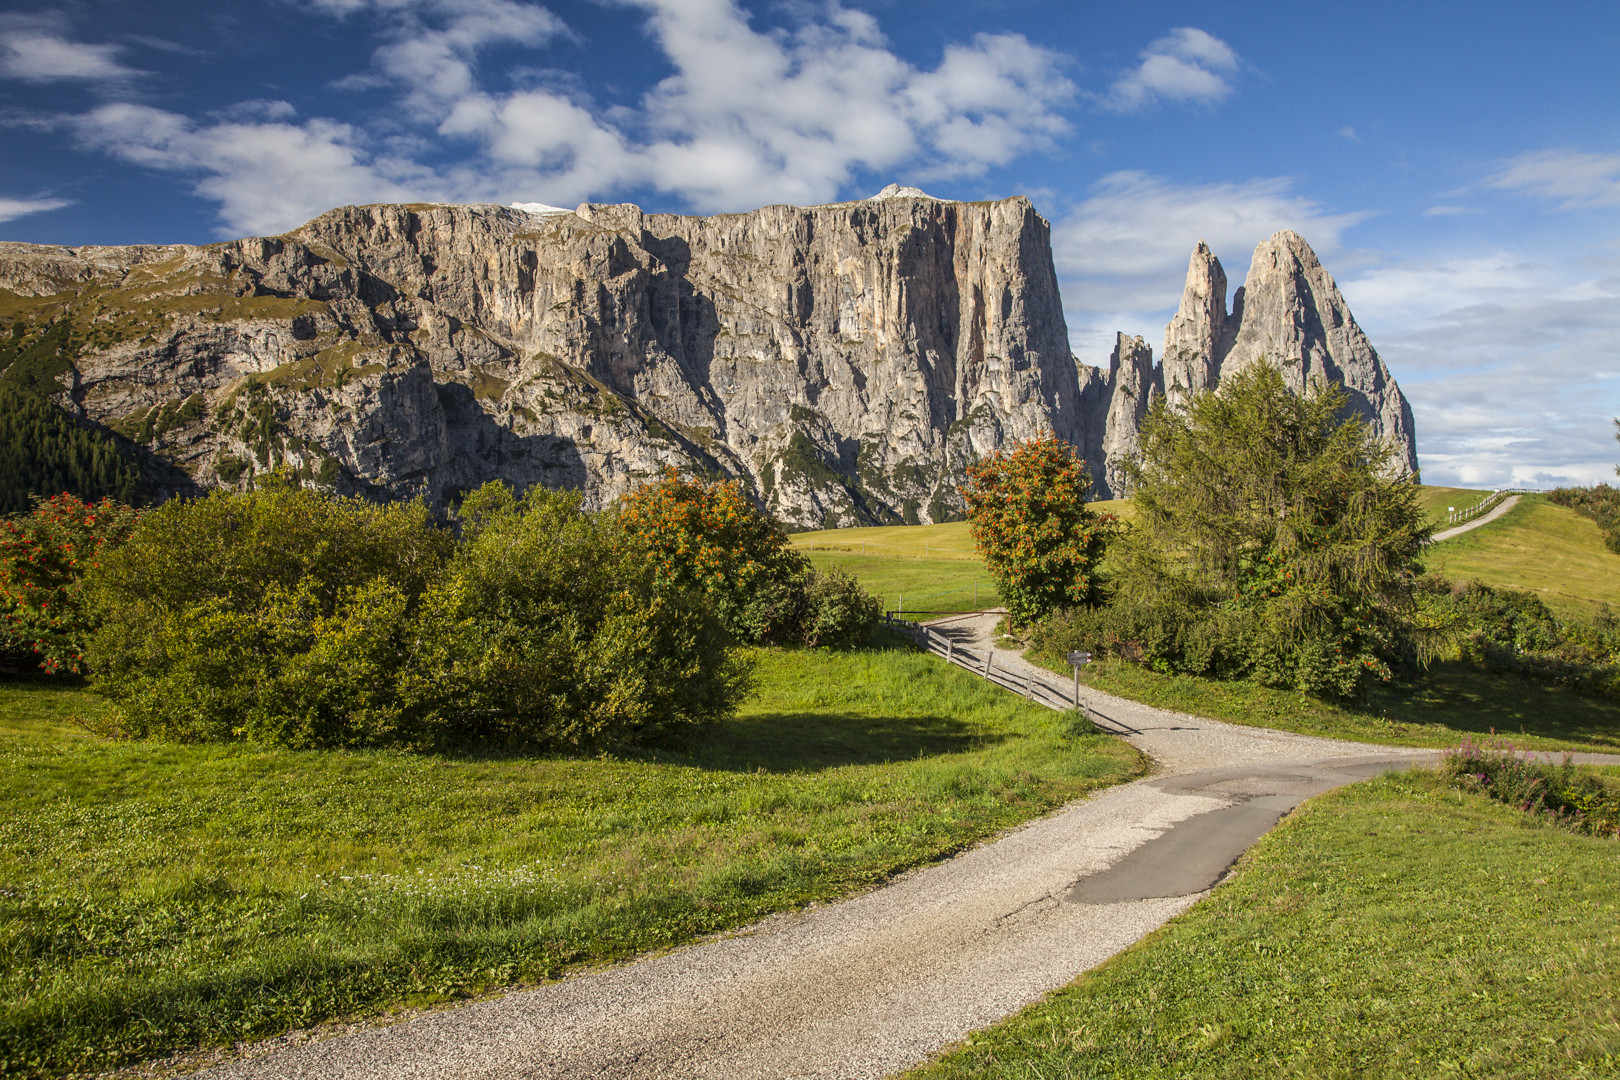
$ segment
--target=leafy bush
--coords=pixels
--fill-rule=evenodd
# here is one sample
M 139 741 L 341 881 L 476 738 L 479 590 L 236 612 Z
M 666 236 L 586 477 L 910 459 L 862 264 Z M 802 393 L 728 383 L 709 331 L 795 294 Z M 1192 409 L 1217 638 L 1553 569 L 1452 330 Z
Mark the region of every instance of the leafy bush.
M 661 478 L 626 494 L 617 505 L 618 525 L 635 556 L 650 563 L 654 584 L 660 592 L 692 591 L 702 596 L 728 634 L 736 641 L 751 644 L 851 645 L 865 639 L 881 614 L 881 603 L 840 571 L 818 572 L 804 555 L 792 549 L 778 521 L 754 507 L 734 481 L 709 482 L 668 469 Z
M 1348 397 L 1336 384 L 1295 396 L 1274 367 L 1261 363 L 1224 379 L 1220 391 L 1197 395 L 1179 412 L 1156 398 L 1143 425 L 1140 455 L 1126 464 L 1136 515 L 1110 553 L 1109 610 L 1092 613 L 1071 611 L 1048 626 L 1041 637 L 1047 650 L 1069 649 L 1076 642 L 1169 671 L 1237 677 L 1343 698 L 1392 677 L 1392 668 L 1420 658 L 1432 643 L 1416 616 L 1414 590 L 1420 552 L 1429 534 L 1413 480 L 1394 475 L 1393 449 L 1347 412 Z
M 1009 451 L 993 453 L 970 469 L 963 491 L 975 544 L 997 586 L 1015 625 L 1027 625 L 1060 607 L 1090 603 L 1095 599 L 1095 568 L 1114 523 L 1112 515 L 1098 515 L 1087 507 L 1085 499 L 1091 485 L 1090 477 L 1073 447 L 1052 435 L 1018 444 Z
M 1560 765 L 1526 759 L 1507 741 L 1478 744 L 1466 739 L 1461 746 L 1443 755 L 1441 773 L 1465 790 L 1480 792 L 1524 811 L 1547 816 L 1557 823 L 1592 835 L 1620 839 L 1620 785 L 1574 765 L 1567 753 Z
M 624 543 L 613 516 L 582 513 L 580 494 L 533 488 L 520 500 L 496 482 L 470 495 L 461 508 L 463 539 L 443 583 L 428 599 L 419 672 L 444 672 L 441 717 L 452 726 L 437 741 L 520 747 L 596 745 L 649 737 L 719 719 L 735 710 L 749 689 L 749 666 L 727 648 L 728 642 L 702 592 L 662 582 L 637 547 Z
M 48 673 L 83 673 L 83 652 L 93 621 L 81 598 L 83 576 L 108 552 L 127 538 L 137 518 L 134 509 L 106 498 L 93 505 L 66 493 L 46 500 L 35 496 L 31 513 L 0 522 L 0 652 L 27 656 Z
M 842 570 L 831 568 L 826 570 L 810 569 L 803 579 L 805 603 L 799 620 L 797 636 L 806 646 L 853 647 L 865 641 L 882 614 L 882 603 Z
M 1474 581 L 1456 585 L 1437 573 L 1421 579 L 1417 596 L 1428 620 L 1451 638 L 1460 658 L 1496 673 L 1510 673 L 1591 696 L 1620 699 L 1620 622 L 1605 604 L 1593 618 L 1558 620 L 1533 592 Z
M 619 535 L 613 516 L 582 513 L 579 494 L 535 490 L 519 500 L 500 484 L 487 485 L 463 503 L 461 543 L 419 504 L 378 505 L 274 483 L 250 492 L 217 492 L 194 502 L 172 502 L 146 515 L 127 544 L 90 576 L 86 586 L 103 621 L 89 652 L 97 689 L 113 702 L 116 729 L 124 734 L 200 742 L 237 740 L 292 748 L 358 746 L 530 748 L 611 744 L 710 721 L 735 710 L 747 688 L 747 666 L 732 654 L 703 597 L 693 590 L 656 586 L 651 565 Z
M 108 554 L 85 580 L 87 602 L 100 623 L 87 651 L 96 689 L 112 702 L 118 728 L 123 734 L 191 741 L 237 740 L 290 747 L 417 744 L 436 700 L 421 690 L 434 680 L 413 672 L 416 611 L 454 543 L 420 504 L 375 505 L 356 499 L 332 499 L 281 482 L 248 493 L 218 491 L 196 501 L 174 500 L 144 514 L 126 544 Z

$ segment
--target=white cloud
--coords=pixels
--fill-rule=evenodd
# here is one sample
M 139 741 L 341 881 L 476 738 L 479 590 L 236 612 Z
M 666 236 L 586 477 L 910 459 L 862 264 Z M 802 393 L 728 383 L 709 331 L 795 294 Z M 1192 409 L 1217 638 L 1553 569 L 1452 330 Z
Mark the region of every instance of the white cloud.
M 1524 153 L 1508 160 L 1500 170 L 1485 179 L 1488 186 L 1558 201 L 1562 209 L 1620 206 L 1620 154 L 1598 154 L 1564 150 L 1539 150 Z
M 759 33 L 732 0 L 635 0 L 649 14 L 649 31 L 676 70 L 647 93 L 637 109 L 607 115 L 555 90 L 528 90 L 504 96 L 470 92 L 451 105 L 439 131 L 478 140 L 495 163 L 528 171 L 499 177 L 497 185 L 517 183 L 553 202 L 571 202 L 617 188 L 648 184 L 675 194 L 699 210 L 737 210 L 769 202 L 817 203 L 835 199 L 860 171 L 904 170 L 912 180 L 974 174 L 1046 145 L 1068 128 L 1059 110 L 1074 96 L 1060 58 L 1017 35 L 978 35 L 969 43 L 950 44 L 936 69 L 918 69 L 892 52 L 871 16 L 835 5 L 784 33 Z
M 1359 135 L 1353 126 L 1345 126 L 1339 130 L 1338 134 L 1342 137 L 1354 143 L 1359 143 L 1362 141 Z
M 437 182 L 418 166 L 369 154 L 357 132 L 349 126 L 318 119 L 299 125 L 283 122 L 225 122 L 199 125 L 182 116 L 140 104 L 111 104 L 74 119 L 73 126 L 83 144 L 132 163 L 159 170 L 202 175 L 196 184 L 197 193 L 218 203 L 226 233 L 278 233 L 337 205 L 425 198 Z
M 1371 269 L 1340 284 L 1350 304 L 1413 404 L 1424 476 L 1429 483 L 1543 486 L 1611 479 L 1620 451 L 1612 441 L 1612 417 L 1620 414 L 1620 318 L 1620 274 L 1612 265 L 1595 277 L 1569 273 L 1581 260 L 1538 261 L 1520 254 L 1499 251 L 1466 258 L 1409 261 Z
M 0 197 L 0 223 L 7 222 L 26 215 L 59 209 L 72 205 L 72 201 L 54 198 L 36 199 L 15 199 Z
M 1117 329 L 1144 336 L 1158 351 L 1166 321 L 1179 302 L 1189 257 L 1197 241 L 1203 238 L 1221 260 L 1233 287 L 1240 284 L 1255 245 L 1278 230 L 1291 228 L 1303 235 L 1324 258 L 1340 250 L 1343 230 L 1369 216 L 1365 213 L 1329 213 L 1318 203 L 1295 192 L 1288 178 L 1263 178 L 1240 183 L 1181 185 L 1141 172 L 1112 173 L 1094 184 L 1088 197 L 1053 224 L 1054 257 L 1062 283 L 1067 316 L 1077 356 L 1089 364 L 1105 360 Z
M 1455 216 L 1482 213 L 1482 208 L 1443 204 L 1428 207 L 1424 212 L 1424 216 L 1433 217 Z
M 119 62 L 120 46 L 84 43 L 66 38 L 65 20 L 53 14 L 0 14 L 0 76 L 32 82 L 75 80 L 102 82 L 122 80 L 142 73 Z
M 1132 111 L 1157 101 L 1213 103 L 1227 97 L 1232 88 L 1227 79 L 1239 69 L 1240 61 L 1235 51 L 1223 41 L 1198 28 L 1183 27 L 1152 43 L 1141 55 L 1142 63 L 1116 80 L 1104 100 L 1107 107 L 1120 112 Z
M 495 45 L 536 51 L 573 32 L 546 8 L 519 0 L 306 0 L 305 8 L 324 15 L 381 22 L 370 70 L 341 83 L 393 90 L 398 107 L 377 132 L 318 118 L 298 122 L 284 101 L 247 101 L 200 120 L 129 103 L 67 119 L 87 146 L 154 169 L 200 175 L 195 191 L 219 202 L 226 230 L 282 230 L 343 201 L 413 197 L 493 202 L 536 201 L 564 205 L 654 186 L 703 211 L 740 210 L 771 202 L 817 203 L 835 200 L 865 174 L 915 181 L 976 174 L 1047 146 L 1069 129 L 1062 112 L 1076 94 L 1061 57 L 1013 34 L 984 34 L 946 46 L 938 66 L 921 68 L 895 55 L 871 15 L 837 5 L 791 9 L 798 21 L 786 29 L 760 33 L 734 0 L 622 0 L 646 15 L 648 32 L 673 69 L 633 107 L 599 107 L 557 73 L 522 64 L 503 73 L 522 89 L 501 89 L 479 71 L 480 53 Z M 479 152 L 471 159 L 434 169 L 415 164 L 443 154 L 446 140 L 472 142 Z M 383 137 L 393 156 L 377 149 Z

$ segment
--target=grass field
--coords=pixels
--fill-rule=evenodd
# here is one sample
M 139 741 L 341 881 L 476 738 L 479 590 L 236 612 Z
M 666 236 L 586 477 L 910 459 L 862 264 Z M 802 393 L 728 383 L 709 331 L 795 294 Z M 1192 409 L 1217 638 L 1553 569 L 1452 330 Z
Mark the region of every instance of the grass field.
M 1590 615 L 1598 603 L 1620 604 L 1620 555 L 1606 549 L 1595 521 L 1535 496 L 1526 496 L 1499 520 L 1434 546 L 1427 555 L 1427 564 L 1458 580 L 1477 578 L 1491 584 L 1508 585 L 1533 590 L 1559 615 Z
M 932 617 L 924 612 L 977 610 L 1000 605 L 994 583 L 976 554 L 966 521 L 936 525 L 837 529 L 792 534 L 790 541 L 819 567 L 840 569 L 859 580 L 865 587 L 883 600 L 885 609 L 919 613 L 916 618 Z
M 1104 965 L 998 1027 L 982 1032 L 907 1080 L 1208 1080 L 1454 1077 L 1545 1078 L 1616 1077 L 1620 1069 L 1620 842 L 1578 836 L 1534 821 L 1516 809 L 1448 789 L 1435 774 L 1412 773 L 1357 784 L 1309 802 L 1249 852 L 1210 898 Z
M 1420 501 L 1429 521 L 1439 530 L 1448 526 L 1448 507 L 1454 506 L 1459 510 L 1464 510 L 1477 504 L 1492 492 L 1485 490 L 1429 486 L 1424 485 L 1419 490 Z
M 1110 658 L 1085 667 L 1082 684 L 1144 704 L 1241 724 L 1391 745 L 1434 747 L 1454 746 L 1465 736 L 1507 735 L 1523 746 L 1547 750 L 1572 749 L 1620 753 L 1620 703 L 1573 694 L 1507 674 L 1493 674 L 1456 661 L 1438 662 L 1412 683 L 1374 692 L 1367 701 L 1339 703 L 1244 681 L 1223 681 L 1184 675 L 1167 675 Z M 1065 675 L 1071 670 L 1062 662 L 1030 653 L 1029 658 Z
M 906 651 L 877 649 L 854 653 L 763 651 L 758 691 L 740 717 L 687 748 L 588 758 L 437 757 L 388 752 L 312 752 L 97 741 L 67 721 L 97 707 L 86 691 L 0 683 L 0 1026 L 0 1076 L 41 1076 L 100 1070 L 126 1062 L 553 977 L 576 966 L 667 946 L 775 911 L 849 894 L 1141 770 L 1136 752 L 1112 739 L 1065 737 L 1055 716 L 931 658 Z

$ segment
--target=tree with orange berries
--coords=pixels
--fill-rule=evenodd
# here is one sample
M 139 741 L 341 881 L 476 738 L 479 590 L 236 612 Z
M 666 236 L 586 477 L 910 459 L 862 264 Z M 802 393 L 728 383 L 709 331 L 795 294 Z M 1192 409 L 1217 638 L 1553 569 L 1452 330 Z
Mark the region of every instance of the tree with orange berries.
M 0 521 L 0 652 L 31 656 L 45 672 L 77 674 L 84 672 L 83 652 L 90 625 L 79 596 L 83 575 L 97 564 L 104 548 L 124 542 L 134 526 L 136 510 L 107 498 L 92 504 L 66 493 L 45 500 L 36 496 L 31 513 Z
M 625 494 L 618 503 L 618 520 L 626 540 L 648 560 L 659 588 L 693 591 L 702 596 L 727 632 L 737 641 L 753 644 L 851 645 L 863 640 L 881 613 L 881 603 L 839 570 L 817 571 L 806 557 L 792 548 L 780 524 L 750 501 L 736 481 L 707 481 L 669 468 L 656 480 Z
M 1071 445 L 1049 434 L 991 454 L 968 471 L 968 483 L 960 490 L 967 502 L 970 528 L 978 551 L 996 583 L 1014 624 L 1027 625 L 1058 608 L 1092 602 L 1095 598 L 1095 568 L 1115 523 L 1113 515 L 1094 513 L 1085 502 L 1092 482 L 1084 462 Z

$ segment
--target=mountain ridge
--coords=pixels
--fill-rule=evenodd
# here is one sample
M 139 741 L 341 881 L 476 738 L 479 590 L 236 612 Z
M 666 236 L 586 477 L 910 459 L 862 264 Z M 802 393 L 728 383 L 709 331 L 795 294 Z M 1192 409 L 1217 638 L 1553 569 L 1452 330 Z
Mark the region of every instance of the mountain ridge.
M 598 506 L 667 466 L 734 477 L 793 527 L 937 521 L 961 516 L 960 486 L 974 461 L 1014 441 L 1053 431 L 1088 456 L 1100 496 L 1114 492 L 1151 392 L 1164 391 L 1164 372 L 1142 340 L 1120 337 L 1108 372 L 1073 359 L 1050 249 L 1050 226 L 1025 197 L 965 204 L 892 187 L 878 199 L 705 217 L 646 213 L 632 204 L 583 204 L 573 211 L 530 205 L 381 204 L 336 208 L 287 233 L 198 246 L 64 247 L 0 243 L 0 319 L 24 341 L 70 323 L 53 401 L 141 446 L 152 486 L 171 492 L 243 483 L 278 466 L 334 491 L 426 499 L 439 508 L 488 479 L 580 488 Z

